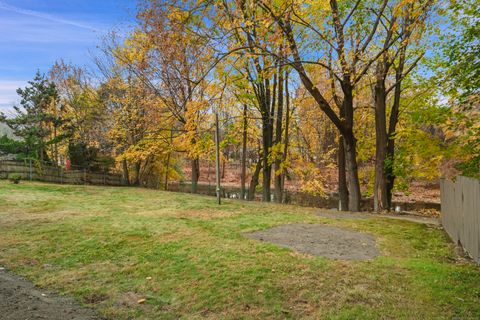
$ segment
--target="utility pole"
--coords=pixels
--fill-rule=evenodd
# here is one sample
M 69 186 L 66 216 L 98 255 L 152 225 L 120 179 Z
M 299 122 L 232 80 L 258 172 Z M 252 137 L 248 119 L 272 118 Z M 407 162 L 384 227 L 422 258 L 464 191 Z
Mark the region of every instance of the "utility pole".
M 220 149 L 219 145 L 220 141 L 219 136 L 219 125 L 218 112 L 216 112 L 215 115 L 215 137 L 216 157 L 216 192 L 217 200 L 219 205 L 221 204 L 220 185 Z

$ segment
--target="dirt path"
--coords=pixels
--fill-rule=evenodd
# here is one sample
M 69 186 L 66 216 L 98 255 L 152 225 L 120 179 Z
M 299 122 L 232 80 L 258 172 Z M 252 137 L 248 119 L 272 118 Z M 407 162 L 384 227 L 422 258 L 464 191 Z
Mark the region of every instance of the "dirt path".
M 382 218 L 409 221 L 419 223 L 434 225 L 439 226 L 441 223 L 439 218 L 433 217 L 428 217 L 409 214 L 396 215 L 390 214 L 384 214 L 364 213 L 334 212 L 323 211 L 317 213 L 318 216 L 327 218 L 338 219 L 359 219 Z
M 35 320 L 39 319 L 58 320 L 95 320 L 102 319 L 92 310 L 81 307 L 72 300 L 68 298 L 58 296 L 37 288 L 30 282 L 20 277 L 10 274 L 4 268 L 0 267 L 0 318 L 4 320 Z

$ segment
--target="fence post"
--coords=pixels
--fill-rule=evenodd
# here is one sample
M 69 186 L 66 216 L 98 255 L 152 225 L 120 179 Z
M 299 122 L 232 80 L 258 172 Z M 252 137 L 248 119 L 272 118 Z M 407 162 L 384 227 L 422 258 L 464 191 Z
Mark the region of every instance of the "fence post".
M 86 168 L 83 169 L 84 177 L 84 185 L 87 185 L 87 172 Z
M 31 182 L 33 178 L 32 175 L 32 161 L 30 157 L 29 160 L 29 179 Z

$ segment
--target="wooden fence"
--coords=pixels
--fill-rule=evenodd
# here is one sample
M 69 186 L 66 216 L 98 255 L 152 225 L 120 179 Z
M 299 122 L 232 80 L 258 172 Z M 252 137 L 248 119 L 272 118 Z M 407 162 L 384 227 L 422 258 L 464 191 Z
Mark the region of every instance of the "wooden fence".
M 457 177 L 455 181 L 445 180 L 441 180 L 441 217 L 443 226 L 454 242 L 461 244 L 464 248 L 477 263 L 480 263 L 480 180 L 464 177 Z
M 8 160 L 0 160 L 0 179 L 6 179 L 11 174 L 15 173 L 21 175 L 23 180 L 32 180 L 64 184 L 84 184 L 118 186 L 123 186 L 127 184 L 124 180 L 119 172 L 99 172 L 78 168 L 67 170 L 61 167 L 44 164 L 40 166 L 33 163 L 31 165 L 28 161 Z M 338 198 L 335 194 L 331 194 L 324 197 L 296 191 L 284 190 L 284 202 L 288 204 L 293 204 L 302 206 L 324 208 L 337 208 L 338 204 Z M 441 206 L 437 203 L 423 202 L 408 203 L 400 202 L 394 202 L 393 205 L 399 205 L 405 211 L 416 211 L 420 209 L 432 209 L 439 210 Z M 189 182 L 171 181 L 168 185 L 168 190 L 176 192 L 191 192 L 191 186 Z M 221 186 L 221 196 L 225 198 L 239 198 L 240 190 L 238 187 L 226 186 Z M 198 184 L 197 192 L 200 194 L 215 196 L 216 192 L 215 184 Z M 364 198 L 361 202 L 361 208 L 365 211 L 369 211 L 373 209 L 373 198 Z M 165 187 L 159 184 L 151 184 L 145 183 L 143 187 L 158 189 Z M 261 200 L 261 192 L 257 192 L 254 200 Z
M 93 172 L 86 169 L 77 169 L 67 170 L 61 167 L 48 165 L 43 165 L 39 166 L 28 162 L 29 161 L 20 161 L 4 160 L 0 162 L 0 178 L 6 179 L 11 173 L 20 174 L 23 180 L 32 180 L 65 184 L 82 184 L 103 185 L 120 186 L 124 184 L 121 174 L 106 172 Z

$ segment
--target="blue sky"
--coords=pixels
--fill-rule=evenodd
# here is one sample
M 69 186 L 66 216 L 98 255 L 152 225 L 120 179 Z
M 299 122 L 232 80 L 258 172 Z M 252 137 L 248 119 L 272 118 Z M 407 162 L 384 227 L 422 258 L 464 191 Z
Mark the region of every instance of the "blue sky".
M 25 86 L 27 81 L 32 79 L 37 69 L 43 72 L 48 71 L 55 61 L 61 58 L 68 62 L 83 66 L 91 65 L 91 54 L 94 53 L 103 36 L 111 30 L 125 28 L 133 23 L 135 14 L 135 0 L 0 0 L 0 111 L 9 110 L 14 102 L 18 101 L 16 94 L 16 88 Z

